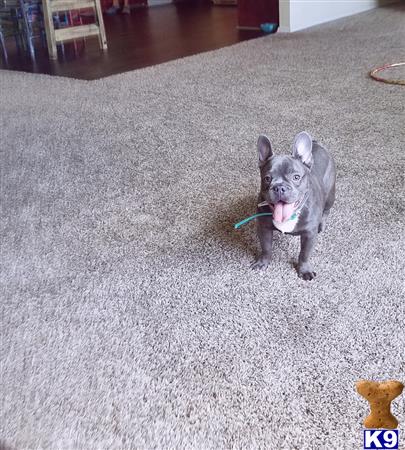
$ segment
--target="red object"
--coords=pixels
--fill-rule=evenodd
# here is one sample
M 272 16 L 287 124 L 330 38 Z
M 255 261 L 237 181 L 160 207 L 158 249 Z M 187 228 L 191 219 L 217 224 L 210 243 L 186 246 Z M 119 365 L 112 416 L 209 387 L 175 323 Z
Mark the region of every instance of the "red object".
M 238 0 L 238 26 L 241 28 L 260 28 L 260 25 L 264 23 L 274 23 L 279 24 L 279 0 Z
M 112 0 L 101 0 L 101 2 L 102 10 L 104 11 L 109 8 L 113 4 Z M 147 0 L 129 0 L 129 4 L 132 5 L 147 5 Z M 123 3 L 123 1 L 120 1 L 120 3 Z
M 401 66 L 405 65 L 405 62 L 401 62 L 397 63 L 387 64 L 381 67 L 376 68 L 369 72 L 370 77 L 377 81 L 384 82 L 390 84 L 405 85 L 405 81 L 403 78 L 402 80 L 398 79 L 389 79 L 377 76 L 376 74 L 387 69 L 399 66 Z

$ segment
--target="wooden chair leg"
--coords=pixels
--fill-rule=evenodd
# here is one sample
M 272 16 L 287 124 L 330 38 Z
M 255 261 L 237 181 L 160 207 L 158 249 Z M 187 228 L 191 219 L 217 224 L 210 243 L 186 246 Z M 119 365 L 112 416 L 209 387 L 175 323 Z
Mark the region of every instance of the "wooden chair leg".
M 107 41 L 104 24 L 100 0 L 95 0 L 96 17 L 99 28 L 99 37 L 100 47 L 104 50 L 108 49 L 107 48 Z
M 53 17 L 49 2 L 51 0 L 44 0 L 43 15 L 44 13 L 44 23 L 49 56 L 52 59 L 57 59 L 57 51 L 55 35 L 54 30 Z

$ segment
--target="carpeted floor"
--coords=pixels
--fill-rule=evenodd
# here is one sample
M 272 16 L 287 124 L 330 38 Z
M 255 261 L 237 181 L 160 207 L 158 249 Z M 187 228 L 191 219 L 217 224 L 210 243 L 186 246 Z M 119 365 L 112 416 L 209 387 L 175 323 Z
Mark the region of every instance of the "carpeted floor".
M 369 407 L 356 393 L 353 385 L 358 378 L 405 380 L 404 217 L 404 88 L 370 81 L 366 71 L 375 66 L 404 59 L 405 7 L 381 9 L 294 34 L 279 34 L 170 63 L 93 82 L 1 71 L 1 216 L 2 256 L 0 437 L 4 449 L 330 449 L 362 448 L 362 421 Z M 305 128 L 332 151 L 338 168 L 337 197 L 326 234 L 321 235 L 313 260 L 318 276 L 312 283 L 299 280 L 293 268 L 299 246 L 298 238 L 276 235 L 274 260 L 266 272 L 252 272 L 248 267 L 258 248 L 253 224 L 235 233 L 232 224 L 254 211 L 258 182 L 255 142 L 260 131 L 272 137 L 278 151 L 289 151 L 294 134 Z M 404 394 L 392 406 L 405 433 Z

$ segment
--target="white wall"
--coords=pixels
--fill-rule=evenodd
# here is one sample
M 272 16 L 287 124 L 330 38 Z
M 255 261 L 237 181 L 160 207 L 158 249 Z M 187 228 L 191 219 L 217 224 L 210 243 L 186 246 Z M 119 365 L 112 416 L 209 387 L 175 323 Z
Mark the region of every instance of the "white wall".
M 391 1 L 377 0 L 280 0 L 279 4 L 280 10 L 280 31 L 295 31 L 315 25 L 362 12 L 380 6 L 384 3 L 388 3 Z

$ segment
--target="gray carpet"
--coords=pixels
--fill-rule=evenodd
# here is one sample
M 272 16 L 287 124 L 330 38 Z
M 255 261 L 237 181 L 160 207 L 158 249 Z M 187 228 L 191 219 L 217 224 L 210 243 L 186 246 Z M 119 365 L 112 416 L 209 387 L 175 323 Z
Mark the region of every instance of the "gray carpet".
M 2 238 L 1 365 L 1 446 L 8 449 L 279 449 L 362 448 L 362 421 L 369 407 L 356 393 L 353 385 L 358 378 L 405 380 L 404 219 L 404 88 L 370 81 L 366 72 L 375 65 L 404 59 L 405 7 L 381 9 L 290 35 L 271 36 L 163 65 L 91 82 L 19 73 L 1 72 L 1 234 Z M 276 235 L 274 261 L 265 273 L 252 272 L 248 267 L 258 248 L 253 224 L 233 232 L 232 224 L 254 211 L 258 182 L 255 142 L 260 131 L 272 137 L 277 151 L 289 151 L 294 134 L 305 128 L 330 149 L 338 168 L 337 197 L 326 234 L 322 234 L 312 261 L 319 276 L 312 283 L 300 280 L 293 269 L 299 246 L 298 238 Z M 405 431 L 404 395 L 395 401 L 393 409 Z

